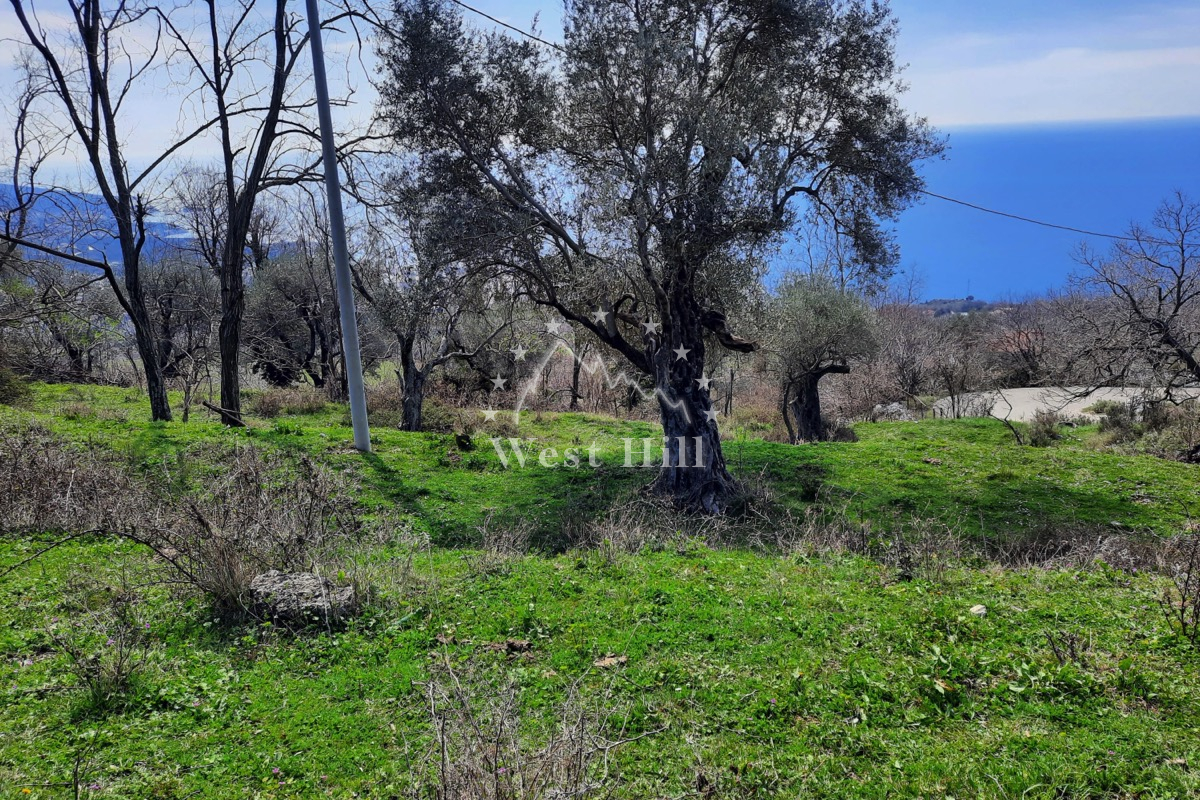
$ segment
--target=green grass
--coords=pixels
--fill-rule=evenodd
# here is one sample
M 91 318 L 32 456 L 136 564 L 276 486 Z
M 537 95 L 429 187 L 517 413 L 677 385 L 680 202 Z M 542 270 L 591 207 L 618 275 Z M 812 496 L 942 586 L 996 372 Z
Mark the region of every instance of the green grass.
M 540 531 L 539 543 L 552 549 L 562 544 L 562 525 L 595 516 L 649 482 L 653 471 L 623 468 L 625 436 L 635 440 L 635 462 L 640 460 L 641 438 L 661 435 L 653 424 L 580 414 L 526 414 L 518 432 L 534 455 L 526 467 L 503 468 L 482 421 L 473 452 L 462 452 L 450 434 L 413 434 L 380 427 L 373 431 L 374 454 L 357 455 L 341 408 L 334 406 L 319 414 L 253 421 L 250 430 L 229 430 L 199 414 L 188 423 L 149 424 L 145 399 L 135 391 L 97 387 L 38 385 L 32 406 L 23 412 L 0 408 L 0 419 L 31 416 L 73 440 L 96 442 L 127 453 L 136 463 L 175 458 L 201 443 L 245 441 L 307 453 L 358 474 L 363 485 L 362 503 L 382 514 L 400 510 L 443 545 L 477 542 L 477 526 L 493 511 L 529 519 Z M 1002 424 L 994 420 L 932 420 L 912 423 L 865 423 L 855 426 L 860 442 L 794 446 L 741 437 L 726 438 L 723 449 L 734 473 L 748 479 L 765 478 L 785 504 L 798 510 L 810 506 L 891 526 L 898 515 L 930 518 L 970 534 L 1000 536 L 1044 531 L 1067 525 L 1165 534 L 1179 531 L 1189 519 L 1200 516 L 1200 467 L 1141 455 L 1120 455 L 1088 447 L 1092 429 L 1075 429 L 1053 448 L 1018 447 Z M 537 450 L 585 447 L 597 442 L 604 467 L 548 470 L 535 464 Z
M 206 421 L 150 425 L 143 399 L 126 390 L 38 386 L 30 409 L 0 411 L 0 419 L 35 418 L 72 440 L 109 446 L 139 464 L 196 456 L 207 443 L 238 441 L 304 451 L 361 477 L 363 506 L 380 518 L 406 517 L 444 546 L 384 545 L 370 557 L 385 593 L 343 631 L 285 635 L 264 625 L 217 625 L 201 601 L 163 586 L 148 586 L 138 612 L 150 627 L 151 660 L 121 706 L 101 709 L 76 690 L 69 663 L 46 631 L 72 614 L 72 584 L 81 575 L 112 584 L 148 563 L 131 545 L 96 538 L 63 545 L 0 580 L 0 797 L 70 798 L 69 778 L 79 758 L 86 798 L 394 797 L 423 776 L 417 762 L 431 735 L 420 686 L 443 655 L 480 682 L 515 681 L 531 732 L 551 725 L 552 710 L 577 682 L 585 698 L 606 705 L 628 734 L 656 732 L 615 750 L 613 789 L 618 798 L 697 797 L 699 775 L 723 797 L 1127 797 L 1182 798 L 1200 795 L 1200 654 L 1166 626 L 1156 603 L 1163 579 L 1099 567 L 1088 570 L 951 569 L 942 580 L 903 581 L 881 564 L 850 556 L 801 557 L 687 543 L 666 551 L 615 556 L 597 552 L 544 552 L 498 563 L 462 548 L 491 509 L 538 519 L 548 547 L 565 520 L 587 518 L 636 491 L 650 474 L 620 468 L 621 436 L 654 436 L 651 425 L 580 415 L 545 415 L 520 431 L 558 449 L 599 440 L 607 466 L 601 472 L 501 468 L 482 434 L 474 451 L 460 452 L 452 437 L 378 430 L 372 458 L 356 455 L 338 409 L 232 432 Z M 1196 467 L 1093 451 L 1084 431 L 1050 449 L 1017 448 L 999 423 L 962 421 L 859 425 L 860 443 L 797 447 L 750 440 L 726 442 L 730 465 L 744 476 L 764 474 L 786 504 L 850 512 L 883 526 L 915 514 L 956 524 L 968 533 L 1014 532 L 1078 523 L 1165 532 L 1180 530 L 1199 477 Z M 0 540 L 0 571 L 41 549 L 49 536 Z M 1060 665 L 1047 639 L 1075 633 L 1086 643 L 1083 660 Z M 512 638 L 531 641 L 528 656 L 507 656 L 486 646 Z M 612 652 L 629 658 L 618 670 L 597 670 L 592 662 Z
M 664 730 L 617 751 L 618 797 L 680 796 L 702 774 L 734 796 L 1187 797 L 1200 790 L 1200 743 L 1200 660 L 1165 629 L 1153 604 L 1154 581 L 1111 572 L 955 572 L 944 583 L 897 583 L 877 564 L 854 558 L 797 559 L 698 548 L 607 560 L 595 554 L 522 558 L 494 571 L 473 570 L 462 552 L 434 551 L 416 559 L 423 589 L 371 610 L 342 633 L 281 637 L 261 627 L 219 628 L 191 601 L 171 601 L 161 592 L 146 607 L 156 659 L 124 710 L 97 715 L 72 691 L 63 659 L 46 650 L 45 625 L 62 610 L 63 582 L 72 569 L 137 557 L 124 548 L 98 542 L 60 547 L 7 584 L 11 600 L 4 605 L 0 769 L 8 797 L 24 786 L 64 781 L 85 742 L 94 742 L 88 777 L 99 797 L 388 797 L 404 785 L 430 726 L 421 709 L 421 688 L 442 634 L 454 634 L 451 659 L 474 659 L 480 675 L 519 682 L 530 718 L 537 720 L 579 679 L 586 697 L 609 693 L 612 711 L 629 717 L 628 733 Z M 1044 634 L 1082 630 L 1091 643 L 1083 665 L 1058 665 Z M 512 637 L 532 640 L 529 658 L 508 658 L 484 647 Z M 629 657 L 617 678 L 590 665 L 608 652 Z M 6 544 L 6 563 L 31 550 L 32 542 Z M 65 796 L 63 791 L 35 788 L 37 797 Z M 968 613 L 977 602 L 990 609 L 984 618 Z

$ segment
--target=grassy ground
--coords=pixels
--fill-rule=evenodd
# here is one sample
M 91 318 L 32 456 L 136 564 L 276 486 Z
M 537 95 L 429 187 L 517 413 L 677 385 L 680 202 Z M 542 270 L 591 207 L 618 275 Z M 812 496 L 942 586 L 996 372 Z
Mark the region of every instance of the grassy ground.
M 473 451 L 459 450 L 452 437 L 378 430 L 375 456 L 356 456 L 338 410 L 268 422 L 238 433 L 204 421 L 150 425 L 142 398 L 121 390 L 39 387 L 31 410 L 0 410 L 3 420 L 34 417 L 72 440 L 114 448 L 140 465 L 195 456 L 201 444 L 234 439 L 305 451 L 362 479 L 362 504 L 379 519 L 406 520 L 435 539 L 432 547 L 406 539 L 382 544 L 367 556 L 378 592 L 361 617 L 343 631 L 289 635 L 260 624 L 219 624 L 197 598 L 146 581 L 148 559 L 128 544 L 99 539 L 72 541 L 0 580 L 0 797 L 72 797 L 146 798 L 393 797 L 427 781 L 431 724 L 421 689 L 448 660 L 482 703 L 509 682 L 519 687 L 524 729 L 532 739 L 554 726 L 554 709 L 574 692 L 599 711 L 598 732 L 638 739 L 614 750 L 610 787 L 616 797 L 1187 797 L 1200 795 L 1200 654 L 1166 626 L 1156 603 L 1163 579 L 1100 567 L 1084 570 L 961 568 L 904 582 L 888 567 L 860 557 L 711 549 L 681 535 L 670 548 L 627 555 L 601 550 L 561 552 L 562 531 L 638 490 L 650 473 L 620 468 L 624 437 L 654 436 L 648 425 L 577 415 L 546 415 L 520 431 L 560 450 L 599 441 L 606 466 L 598 470 L 502 469 L 483 433 Z M 882 527 L 922 515 L 954 525 L 969 537 L 1087 524 L 1166 533 L 1181 530 L 1200 477 L 1196 467 L 1092 451 L 1083 430 L 1051 449 L 1017 448 L 1000 423 L 966 421 L 858 425 L 859 443 L 790 447 L 728 433 L 726 455 L 742 476 L 763 476 L 785 504 L 857 514 Z M 135 622 L 148 638 L 150 659 L 120 708 L 103 708 L 75 689 L 75 671 L 54 638 L 82 608 L 105 601 L 104 585 L 140 587 Z M 535 518 L 548 553 L 500 558 L 469 547 L 489 509 Z M 19 537 L 0 541 L 0 571 L 33 554 L 51 538 Z M 609 654 L 626 659 L 606 670 L 593 664 Z
M 634 463 L 641 463 L 642 438 L 661 435 L 652 424 L 579 414 L 527 414 L 516 432 L 481 420 L 472 451 L 462 451 L 450 434 L 413 434 L 385 428 L 374 429 L 375 452 L 366 458 L 356 453 L 340 407 L 309 415 L 255 421 L 249 431 L 226 430 L 206 416 L 187 423 L 149 424 L 144 399 L 136 392 L 110 388 L 39 385 L 31 411 L 0 410 L 0 418 L 32 417 L 74 440 L 98 442 L 126 453 L 138 464 L 174 458 L 205 442 L 250 440 L 261 445 L 305 452 L 356 472 L 363 485 L 362 502 L 384 512 L 402 511 L 441 545 L 465 544 L 477 538 L 476 528 L 491 511 L 534 520 L 547 547 L 560 544 L 563 521 L 577 521 L 598 514 L 648 482 L 654 470 L 623 469 L 626 436 L 633 440 Z M 1018 447 L 1000 421 L 981 419 L 856 425 L 860 441 L 795 447 L 754 438 L 743 430 L 724 432 L 726 458 L 736 475 L 771 486 L 785 505 L 838 511 L 889 526 L 898 515 L 928 517 L 970 534 L 1007 535 L 1065 526 L 1095 526 L 1161 533 L 1177 532 L 1193 517 L 1200 518 L 1200 467 L 1144 456 L 1126 456 L 1098 451 L 1087 446 L 1091 428 L 1068 430 L 1063 441 L 1050 448 Z M 568 448 L 586 448 L 595 441 L 599 447 L 601 468 L 545 469 L 536 463 L 536 452 L 552 445 L 560 454 Z M 520 436 L 531 457 L 525 467 L 503 467 L 489 436 Z

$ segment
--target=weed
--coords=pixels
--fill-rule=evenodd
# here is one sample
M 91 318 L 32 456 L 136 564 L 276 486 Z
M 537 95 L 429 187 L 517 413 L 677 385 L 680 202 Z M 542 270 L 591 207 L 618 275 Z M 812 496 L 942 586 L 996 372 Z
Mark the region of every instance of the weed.
M 1158 600 L 1159 605 L 1170 628 L 1192 644 L 1200 644 L 1200 535 L 1193 534 L 1186 545 L 1184 554 L 1185 560 L 1173 570 L 1172 584 L 1164 589 Z
M 307 386 L 299 387 L 271 388 L 255 396 L 250 403 L 250 411 L 257 416 L 272 418 L 284 415 L 309 415 L 321 412 L 328 404 L 328 397 L 314 388 Z
M 134 685 L 149 650 L 149 624 L 140 613 L 142 598 L 131 589 L 126 581 L 115 587 L 99 583 L 87 576 L 78 576 L 62 602 L 69 613 L 65 620 L 51 624 L 46 631 L 50 640 L 69 657 L 72 673 L 78 685 L 85 693 L 84 709 L 97 712 L 119 708 Z
M 523 710 L 520 687 L 512 681 L 496 684 L 469 672 L 461 673 L 446 659 L 425 686 L 425 701 L 434 732 L 431 756 L 436 777 L 434 796 L 440 800 L 543 800 L 597 797 L 606 787 L 610 752 L 632 739 L 610 738 L 606 730 L 612 710 L 586 701 L 577 685 L 554 711 L 549 730 L 539 731 Z

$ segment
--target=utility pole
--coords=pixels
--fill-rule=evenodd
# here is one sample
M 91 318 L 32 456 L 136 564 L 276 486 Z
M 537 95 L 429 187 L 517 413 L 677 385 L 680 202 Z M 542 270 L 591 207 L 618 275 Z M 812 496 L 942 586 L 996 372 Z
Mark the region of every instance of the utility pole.
M 354 296 L 349 263 L 339 179 L 321 33 L 318 0 L 306 0 L 316 97 L 322 144 L 322 158 L 341 323 L 344 355 L 355 447 L 362 453 L 371 452 L 370 438 Z

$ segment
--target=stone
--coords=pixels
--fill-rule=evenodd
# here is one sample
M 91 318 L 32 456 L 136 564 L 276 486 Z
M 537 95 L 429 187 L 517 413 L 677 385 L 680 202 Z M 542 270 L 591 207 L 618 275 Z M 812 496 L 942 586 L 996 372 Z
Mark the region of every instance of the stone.
M 986 605 L 978 604 L 973 606 L 969 609 L 970 613 L 976 616 L 980 616 L 981 617 L 986 615 L 988 611 Z
M 902 404 L 898 402 L 894 402 L 886 404 L 879 404 L 874 407 L 872 413 L 872 417 L 876 420 L 905 421 L 911 421 L 915 420 L 915 416 Z
M 255 576 L 250 586 L 251 598 L 255 612 L 263 617 L 286 622 L 305 624 L 315 622 L 324 624 L 341 620 L 352 613 L 357 603 L 354 587 L 338 587 L 326 578 L 310 573 L 285 573 L 274 570 Z

